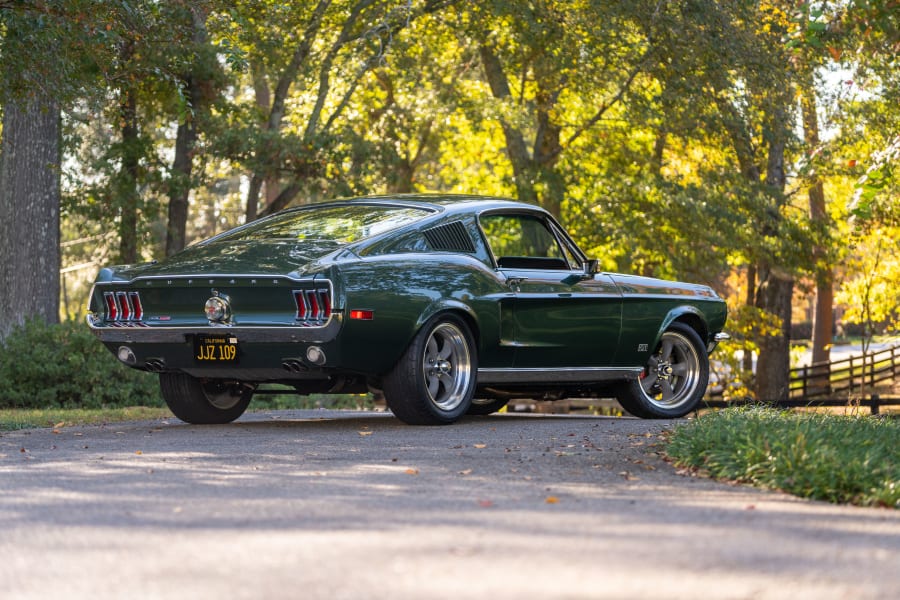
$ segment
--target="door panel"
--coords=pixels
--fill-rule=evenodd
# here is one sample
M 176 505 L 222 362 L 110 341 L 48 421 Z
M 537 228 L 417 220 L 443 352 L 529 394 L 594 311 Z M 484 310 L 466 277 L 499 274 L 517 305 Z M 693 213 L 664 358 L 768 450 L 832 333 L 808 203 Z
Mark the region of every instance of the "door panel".
M 621 326 L 622 310 L 622 299 L 617 287 L 606 274 L 598 274 L 584 281 L 581 271 L 552 271 L 517 269 L 500 269 L 509 281 L 514 282 L 515 301 L 513 306 L 515 330 L 514 342 L 516 347 L 515 367 L 565 367 L 606 366 L 614 364 Z

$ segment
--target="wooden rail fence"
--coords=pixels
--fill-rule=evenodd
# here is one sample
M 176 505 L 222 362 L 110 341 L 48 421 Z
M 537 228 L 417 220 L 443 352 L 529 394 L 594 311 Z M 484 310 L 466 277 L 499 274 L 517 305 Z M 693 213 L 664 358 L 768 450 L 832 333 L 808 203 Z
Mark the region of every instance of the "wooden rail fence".
M 878 414 L 879 406 L 900 405 L 900 397 L 883 395 L 877 391 L 887 383 L 897 382 L 900 375 L 900 345 L 848 358 L 796 367 L 790 370 L 790 390 L 789 399 L 765 403 L 786 407 L 827 406 L 845 406 L 852 404 L 870 407 L 873 414 Z M 716 393 L 711 393 L 705 404 L 710 407 L 733 406 L 743 402 L 721 401 L 721 389 Z

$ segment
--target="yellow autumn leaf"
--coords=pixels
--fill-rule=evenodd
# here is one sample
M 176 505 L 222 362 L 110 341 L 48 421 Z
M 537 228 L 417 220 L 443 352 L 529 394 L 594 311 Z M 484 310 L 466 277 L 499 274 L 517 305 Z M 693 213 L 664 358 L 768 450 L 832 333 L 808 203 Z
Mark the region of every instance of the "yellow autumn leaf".
M 545 499 L 545 503 L 550 504 L 555 504 L 559 502 L 559 501 L 558 497 L 554 496 L 549 496 Z

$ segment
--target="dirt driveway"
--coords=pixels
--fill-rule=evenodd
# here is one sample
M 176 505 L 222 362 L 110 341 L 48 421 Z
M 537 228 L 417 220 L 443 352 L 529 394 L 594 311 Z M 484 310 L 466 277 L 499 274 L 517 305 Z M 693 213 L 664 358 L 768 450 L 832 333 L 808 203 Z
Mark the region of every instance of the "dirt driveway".
M 659 432 L 673 423 L 616 418 L 499 415 L 436 428 L 408 427 L 386 414 L 319 411 L 252 413 L 230 426 L 198 427 L 171 420 L 0 434 L 0 598 L 492 598 L 756 598 L 824 599 L 897 598 L 900 587 L 900 511 L 827 505 L 680 475 L 653 452 Z

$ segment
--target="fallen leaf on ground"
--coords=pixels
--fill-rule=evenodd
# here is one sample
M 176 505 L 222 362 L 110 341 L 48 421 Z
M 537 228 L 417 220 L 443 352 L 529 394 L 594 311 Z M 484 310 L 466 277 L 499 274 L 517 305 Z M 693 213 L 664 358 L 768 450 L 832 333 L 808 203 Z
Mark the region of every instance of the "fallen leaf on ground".
M 478 500 L 478 505 L 485 508 L 492 507 L 494 503 L 490 500 L 481 499 L 483 500 Z
M 458 474 L 461 475 L 468 475 L 472 473 L 472 469 L 464 469 L 466 470 L 459 471 Z
M 558 498 L 554 496 L 549 496 L 545 498 L 545 503 L 550 504 L 555 504 L 559 502 Z
M 138 450 L 134 452 L 136 453 L 134 454 L 138 455 L 142 455 L 142 451 L 140 450 Z
M 479 449 L 481 449 L 486 448 L 486 444 L 473 444 L 473 447 Z
M 419 473 L 419 469 L 409 468 L 405 470 L 405 473 L 411 475 L 418 475 Z
M 373 432 L 371 431 L 360 431 L 358 432 L 360 436 L 368 436 L 373 434 Z

